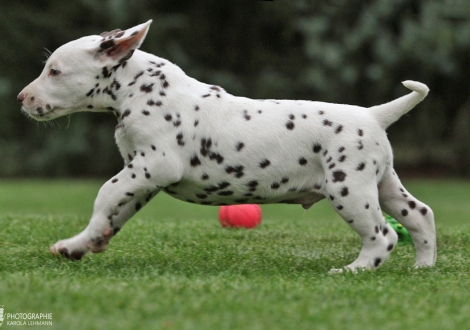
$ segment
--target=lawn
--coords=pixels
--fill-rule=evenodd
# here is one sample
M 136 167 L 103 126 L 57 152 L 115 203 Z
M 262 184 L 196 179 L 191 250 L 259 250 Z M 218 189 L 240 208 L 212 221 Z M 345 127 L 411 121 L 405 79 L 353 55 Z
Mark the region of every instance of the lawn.
M 263 205 L 263 223 L 255 230 L 227 230 L 220 227 L 217 218 L 217 208 L 187 204 L 161 194 L 130 221 L 113 240 L 104 254 L 88 255 L 79 263 L 52 257 L 49 252 L 49 245 L 59 239 L 74 235 L 85 227 L 100 183 L 96 181 L 4 181 L 0 182 L 0 303 L 5 313 L 52 313 L 52 326 L 8 326 L 5 318 L 2 329 L 296 329 L 466 329 L 470 324 L 470 202 L 470 181 L 416 180 L 405 182 L 407 189 L 434 209 L 438 234 L 438 260 L 436 268 L 412 270 L 415 254 L 412 246 L 397 246 L 389 260 L 379 270 L 355 274 L 327 275 L 330 268 L 343 266 L 355 259 L 361 246 L 357 236 L 324 201 L 305 212 L 300 206 Z

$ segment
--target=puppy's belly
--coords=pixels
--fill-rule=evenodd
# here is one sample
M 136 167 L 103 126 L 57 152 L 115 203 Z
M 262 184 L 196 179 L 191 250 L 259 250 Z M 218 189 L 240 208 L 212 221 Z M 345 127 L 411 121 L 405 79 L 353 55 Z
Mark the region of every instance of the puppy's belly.
M 165 188 L 164 191 L 173 197 L 187 202 L 205 205 L 211 205 L 215 206 L 219 205 L 242 204 L 266 204 L 277 203 L 300 204 L 306 209 L 325 197 L 322 193 L 320 187 L 295 188 L 271 187 L 267 189 L 261 184 L 243 187 L 243 188 L 232 185 L 225 181 L 215 184 L 209 184 L 206 186 L 195 185 L 185 181 L 181 181 Z

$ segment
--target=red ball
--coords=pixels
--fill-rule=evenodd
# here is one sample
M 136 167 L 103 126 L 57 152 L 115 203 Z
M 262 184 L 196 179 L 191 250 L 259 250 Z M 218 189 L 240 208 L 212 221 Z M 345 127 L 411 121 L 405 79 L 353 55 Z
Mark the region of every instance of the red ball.
M 260 206 L 256 204 L 240 204 L 242 205 L 237 205 L 221 206 L 219 210 L 219 220 L 222 226 L 222 227 L 226 227 L 245 228 L 250 229 L 255 227 L 261 223 L 262 212 Z

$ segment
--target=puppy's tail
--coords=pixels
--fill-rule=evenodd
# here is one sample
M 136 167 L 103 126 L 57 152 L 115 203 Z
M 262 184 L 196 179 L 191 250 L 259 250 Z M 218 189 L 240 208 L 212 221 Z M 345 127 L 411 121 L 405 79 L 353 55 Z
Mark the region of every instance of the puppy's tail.
M 429 91 L 429 89 L 426 85 L 419 82 L 409 80 L 402 82 L 403 85 L 412 91 L 411 93 L 385 104 L 369 108 L 381 127 L 385 129 L 400 118 L 400 117 L 408 112 L 412 109 L 425 98 Z

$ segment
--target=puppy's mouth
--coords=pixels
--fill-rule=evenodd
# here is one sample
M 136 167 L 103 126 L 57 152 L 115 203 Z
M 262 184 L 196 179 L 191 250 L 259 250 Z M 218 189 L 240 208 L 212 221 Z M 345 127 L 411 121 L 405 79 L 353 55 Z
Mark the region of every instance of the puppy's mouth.
M 31 110 L 26 109 L 24 106 L 21 109 L 22 112 L 35 120 L 40 121 L 47 121 L 55 118 L 59 116 L 58 114 L 57 116 L 57 111 L 61 109 L 53 107 L 52 108 L 49 104 L 45 107 L 37 107 Z

